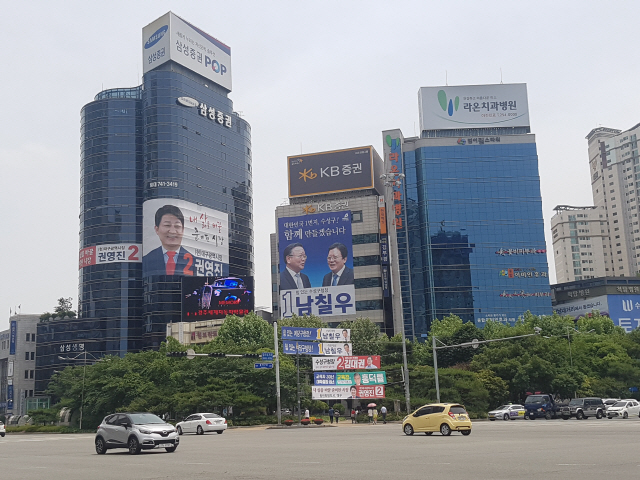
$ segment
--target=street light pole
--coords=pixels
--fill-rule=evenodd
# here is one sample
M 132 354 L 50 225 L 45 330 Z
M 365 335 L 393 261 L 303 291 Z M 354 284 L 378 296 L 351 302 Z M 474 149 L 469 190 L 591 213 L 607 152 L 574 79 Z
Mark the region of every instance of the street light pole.
M 274 346 L 275 350 L 276 382 L 276 388 L 277 410 L 277 415 L 278 425 L 281 425 L 281 400 L 280 383 L 279 360 L 279 350 L 277 330 L 277 321 L 274 321 Z
M 439 381 L 437 361 L 437 350 L 440 349 L 462 347 L 470 347 L 476 348 L 481 344 L 503 341 L 540 335 L 542 329 L 539 327 L 534 327 L 534 333 L 530 334 L 494 339 L 480 341 L 475 339 L 470 342 L 454 345 L 447 345 L 443 344 L 440 346 L 436 346 L 436 337 L 432 334 L 432 345 L 434 361 L 434 370 L 437 398 L 437 403 L 440 403 L 440 398 Z

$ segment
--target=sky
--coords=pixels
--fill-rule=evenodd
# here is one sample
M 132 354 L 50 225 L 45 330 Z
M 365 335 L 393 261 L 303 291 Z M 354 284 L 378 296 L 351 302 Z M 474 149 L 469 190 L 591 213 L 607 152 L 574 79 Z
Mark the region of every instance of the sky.
M 19 305 L 21 313 L 52 311 L 59 297 L 71 297 L 77 309 L 80 160 L 80 109 L 103 89 L 140 85 L 142 70 L 142 28 L 170 10 L 231 47 L 234 107 L 252 126 L 256 277 L 256 305 L 271 306 L 269 234 L 275 231 L 274 208 L 287 200 L 286 156 L 369 145 L 382 153 L 382 130 L 400 128 L 407 137 L 419 132 L 417 91 L 422 86 L 504 83 L 527 83 L 532 133 L 536 134 L 545 227 L 552 284 L 555 280 L 549 225 L 556 204 L 592 205 L 585 135 L 598 126 L 627 130 L 639 122 L 640 66 L 636 58 L 640 2 L 613 0 L 603 4 L 594 0 L 517 2 L 509 1 L 322 1 L 191 1 L 45 1 L 11 2 L 3 0 L 0 28 L 5 39 L 0 55 L 3 114 L 0 120 L 1 216 L 5 231 L 4 273 L 0 277 L 0 331 L 8 328 L 9 312 Z

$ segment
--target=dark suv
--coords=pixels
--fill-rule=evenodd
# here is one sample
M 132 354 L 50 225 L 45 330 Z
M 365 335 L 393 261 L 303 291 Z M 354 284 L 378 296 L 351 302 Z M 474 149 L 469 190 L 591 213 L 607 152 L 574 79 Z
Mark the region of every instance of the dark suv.
M 579 420 L 588 418 L 589 417 L 595 417 L 600 420 L 604 415 L 606 410 L 603 402 L 601 398 L 593 398 L 589 397 L 587 398 L 579 398 L 571 400 L 568 406 L 563 406 L 561 409 L 561 415 L 564 420 L 568 420 L 569 418 L 574 417 Z
M 97 431 L 95 439 L 95 446 L 97 454 L 104 454 L 108 449 L 119 448 L 127 448 L 130 454 L 138 454 L 143 449 L 163 448 L 168 452 L 174 452 L 179 444 L 178 434 L 173 425 L 167 423 L 157 416 L 151 413 L 117 413 L 104 418 Z

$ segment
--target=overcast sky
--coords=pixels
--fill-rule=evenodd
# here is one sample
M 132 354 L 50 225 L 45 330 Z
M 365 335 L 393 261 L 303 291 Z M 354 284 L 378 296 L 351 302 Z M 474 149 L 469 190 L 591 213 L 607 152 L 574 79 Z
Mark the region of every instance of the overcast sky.
M 551 279 L 555 281 L 548 223 L 557 204 L 588 205 L 592 203 L 585 136 L 598 125 L 626 130 L 640 121 L 639 64 L 637 60 L 639 3 L 635 1 L 468 1 L 216 1 L 37 1 L 11 2 L 4 0 L 0 25 L 4 42 L 0 55 L 3 109 L 0 143 L 2 221 L 6 237 L 0 293 L 0 331 L 8 328 L 9 309 L 21 305 L 21 313 L 52 311 L 58 297 L 72 297 L 77 308 L 78 270 L 80 110 L 102 89 L 139 86 L 142 69 L 141 28 L 170 10 L 232 47 L 233 106 L 252 125 L 257 305 L 270 305 L 269 233 L 274 232 L 274 210 L 287 196 L 286 155 L 369 145 L 382 152 L 382 130 L 400 127 L 406 137 L 418 133 L 418 88 L 424 86 L 453 85 L 499 83 L 502 75 L 504 83 L 527 83 L 532 131 L 536 135 Z

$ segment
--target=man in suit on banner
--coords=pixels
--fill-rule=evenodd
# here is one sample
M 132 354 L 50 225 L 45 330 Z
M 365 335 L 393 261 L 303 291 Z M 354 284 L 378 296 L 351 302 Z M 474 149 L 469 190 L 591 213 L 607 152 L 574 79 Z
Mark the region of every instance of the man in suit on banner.
M 302 243 L 292 243 L 284 249 L 283 255 L 286 267 L 280 274 L 280 290 L 287 290 L 307 288 L 311 287 L 309 277 L 301 272 L 304 268 L 307 257 Z
M 193 276 L 193 255 L 181 246 L 184 230 L 184 217 L 180 209 L 173 205 L 165 205 L 156 211 L 155 218 L 155 231 L 162 245 L 153 250 L 143 257 L 143 269 L 144 275 L 188 275 Z
M 345 265 L 348 258 L 348 252 L 346 246 L 341 243 L 334 243 L 329 248 L 327 260 L 331 272 L 327 273 L 323 278 L 322 286 L 353 285 L 354 283 L 354 271 Z

